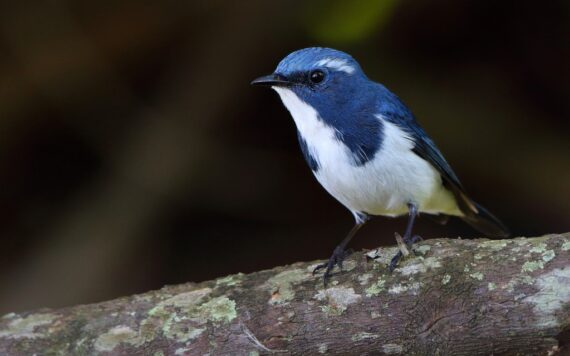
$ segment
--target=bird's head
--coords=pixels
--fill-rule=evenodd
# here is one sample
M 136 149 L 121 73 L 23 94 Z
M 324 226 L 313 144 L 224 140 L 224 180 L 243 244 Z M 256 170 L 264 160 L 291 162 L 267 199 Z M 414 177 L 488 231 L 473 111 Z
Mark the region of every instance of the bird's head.
M 354 102 L 366 95 L 368 81 L 359 64 L 349 55 L 343 52 L 328 48 L 313 47 L 294 51 L 283 59 L 272 74 L 255 79 L 251 84 L 255 85 L 272 87 L 280 94 L 292 92 L 300 99 L 318 110 L 334 109 Z

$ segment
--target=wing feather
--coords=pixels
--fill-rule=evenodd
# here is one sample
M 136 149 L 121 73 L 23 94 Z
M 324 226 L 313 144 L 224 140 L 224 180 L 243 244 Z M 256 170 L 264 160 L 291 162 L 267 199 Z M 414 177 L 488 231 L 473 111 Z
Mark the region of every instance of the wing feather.
M 382 115 L 385 119 L 403 129 L 414 140 L 414 145 L 413 152 L 423 159 L 430 163 L 441 175 L 443 185 L 454 194 L 458 206 L 464 215 L 463 219 L 476 229 L 490 236 L 497 237 L 505 237 L 509 236 L 508 228 L 498 219 L 485 209 L 469 198 L 457 176 L 434 143 L 428 136 L 421 126 L 416 122 L 414 116 L 406 109 L 403 115 L 395 113 L 383 113 Z

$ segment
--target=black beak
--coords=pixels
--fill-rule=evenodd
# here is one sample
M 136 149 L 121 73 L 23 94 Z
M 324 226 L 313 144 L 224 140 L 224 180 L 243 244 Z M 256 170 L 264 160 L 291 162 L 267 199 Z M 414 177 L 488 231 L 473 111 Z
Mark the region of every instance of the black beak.
M 263 76 L 256 79 L 251 82 L 251 85 L 264 86 L 278 86 L 282 87 L 291 85 L 291 82 L 287 81 L 286 78 L 278 74 L 273 74 Z

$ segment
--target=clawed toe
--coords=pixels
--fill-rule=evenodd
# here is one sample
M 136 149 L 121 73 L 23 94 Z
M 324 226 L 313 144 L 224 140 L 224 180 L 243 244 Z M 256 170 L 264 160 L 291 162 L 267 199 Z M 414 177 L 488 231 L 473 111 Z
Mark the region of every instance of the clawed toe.
M 417 235 L 413 235 L 413 236 L 407 239 L 404 239 L 404 240 L 409 247 L 419 241 L 423 241 L 424 240 L 421 236 Z
M 400 249 L 393 258 L 392 258 L 388 268 L 389 268 L 390 273 L 394 271 L 394 270 L 397 266 L 399 262 L 404 255 L 403 250 L 402 252 L 402 247 L 407 248 L 406 253 L 408 249 L 409 250 L 412 250 L 412 245 L 418 241 L 423 241 L 423 237 L 422 239 L 419 235 L 414 235 L 410 237 L 405 236 L 403 239 L 404 244 L 405 242 L 405 246 L 400 246 Z
M 402 258 L 403 254 L 401 251 L 398 251 L 396 255 L 392 258 L 390 263 L 389 266 L 389 272 L 392 273 L 397 266 L 401 258 Z
M 313 275 L 317 273 L 320 270 L 326 268 L 323 277 L 324 286 L 326 287 L 335 265 L 336 265 L 342 270 L 343 266 L 343 262 L 346 257 L 350 255 L 354 251 L 350 250 L 343 250 L 338 248 L 334 250 L 333 254 L 326 263 L 320 264 L 315 267 L 313 271 Z
M 312 274 L 314 275 L 320 270 L 326 267 L 328 263 L 323 263 L 318 265 L 313 269 Z

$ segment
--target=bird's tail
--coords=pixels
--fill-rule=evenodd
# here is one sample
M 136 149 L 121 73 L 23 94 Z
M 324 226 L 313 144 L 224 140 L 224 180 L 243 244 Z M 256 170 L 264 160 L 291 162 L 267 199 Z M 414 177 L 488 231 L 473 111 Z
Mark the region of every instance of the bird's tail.
M 507 238 L 510 234 L 509 229 L 497 218 L 482 206 L 476 203 L 463 194 L 464 203 L 459 205 L 464 215 L 462 219 L 467 223 L 477 230 L 486 235 L 486 237 L 493 238 Z

